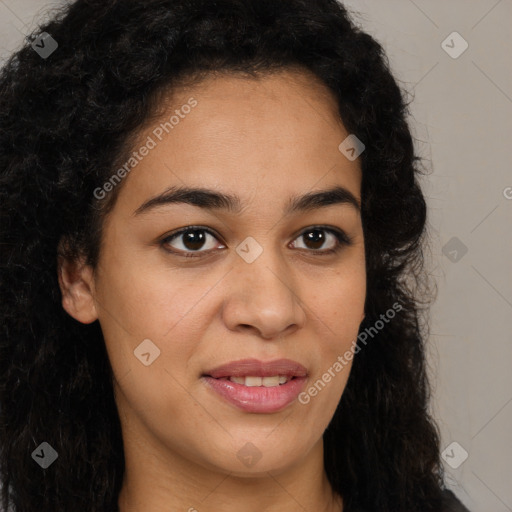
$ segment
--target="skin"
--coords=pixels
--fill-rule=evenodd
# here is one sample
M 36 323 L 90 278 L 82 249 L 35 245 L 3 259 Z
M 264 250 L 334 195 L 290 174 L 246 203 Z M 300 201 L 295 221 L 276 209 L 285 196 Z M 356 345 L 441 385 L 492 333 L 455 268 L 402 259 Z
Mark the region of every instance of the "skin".
M 342 511 L 342 500 L 330 488 L 323 465 L 323 433 L 336 409 L 349 375 L 351 361 L 306 405 L 295 401 L 277 413 L 258 414 L 241 411 L 210 390 L 200 378 L 206 370 L 242 358 L 272 359 L 289 357 L 308 368 L 307 390 L 350 348 L 364 317 L 366 278 L 362 222 L 359 210 L 345 203 L 284 215 L 287 198 L 341 185 L 361 201 L 361 171 L 359 159 L 350 162 L 337 147 L 349 135 L 338 117 L 336 100 L 328 89 L 306 71 L 284 70 L 258 79 L 226 74 L 212 75 L 192 88 L 176 89 L 165 104 L 164 121 L 192 96 L 199 104 L 139 162 L 123 182 L 116 204 L 105 220 L 99 265 L 94 270 L 81 261 L 61 261 L 59 276 L 65 311 L 84 324 L 99 320 L 114 373 L 114 388 L 123 432 L 126 472 L 119 500 L 120 512 L 190 511 L 259 512 Z M 178 203 L 159 206 L 138 215 L 133 214 L 144 202 L 173 186 L 199 186 L 239 196 L 242 208 L 239 213 Z M 304 235 L 309 227 L 319 224 L 341 229 L 353 239 L 336 254 L 320 254 L 337 245 L 335 237 L 324 230 L 325 241 L 312 244 Z M 161 239 L 190 224 L 212 229 L 197 251 L 180 236 L 161 245 Z M 150 339 L 160 349 L 160 356 L 146 367 L 133 353 L 144 339 Z M 250 235 L 264 250 L 250 265 L 234 249 Z M 262 458 L 249 468 L 238 459 L 237 453 L 250 440 Z M 141 132 L 141 144 L 150 136 L 157 122 Z M 168 252 L 174 251 L 201 255 L 189 258 Z

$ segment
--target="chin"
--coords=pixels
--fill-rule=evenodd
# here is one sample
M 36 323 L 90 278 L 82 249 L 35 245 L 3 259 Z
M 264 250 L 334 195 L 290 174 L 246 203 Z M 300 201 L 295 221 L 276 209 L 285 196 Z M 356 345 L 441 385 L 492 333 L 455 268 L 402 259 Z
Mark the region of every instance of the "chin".
M 226 446 L 220 454 L 223 460 L 218 460 L 217 464 L 221 471 L 231 475 L 244 478 L 261 477 L 268 477 L 268 471 L 277 474 L 286 471 L 299 463 L 312 447 L 306 447 L 302 444 L 286 444 L 286 435 L 279 436 L 276 431 L 269 430 L 257 437 L 248 435 L 238 437 L 234 436 L 232 446 Z

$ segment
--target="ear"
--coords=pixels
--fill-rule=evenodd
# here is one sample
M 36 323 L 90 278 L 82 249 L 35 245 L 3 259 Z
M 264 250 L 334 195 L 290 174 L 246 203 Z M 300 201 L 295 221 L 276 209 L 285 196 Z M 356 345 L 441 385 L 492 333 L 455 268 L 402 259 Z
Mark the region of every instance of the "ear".
M 58 280 L 62 295 L 62 304 L 63 308 L 70 316 L 82 323 L 87 324 L 91 323 L 98 319 L 98 316 L 94 301 L 94 281 L 92 268 L 84 263 L 84 258 L 73 260 L 69 259 L 62 250 L 64 243 L 59 243 L 58 260 Z

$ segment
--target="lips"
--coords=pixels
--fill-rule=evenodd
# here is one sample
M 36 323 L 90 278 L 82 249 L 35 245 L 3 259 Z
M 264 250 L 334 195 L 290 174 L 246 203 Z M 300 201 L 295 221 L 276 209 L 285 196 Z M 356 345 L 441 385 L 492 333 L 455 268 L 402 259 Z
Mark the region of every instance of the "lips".
M 211 391 L 216 395 L 244 412 L 253 413 L 273 413 L 281 411 L 295 401 L 305 384 L 307 375 L 307 369 L 298 362 L 287 359 L 282 359 L 266 362 L 254 359 L 235 361 L 207 371 L 202 376 L 202 380 Z M 278 375 L 281 382 L 275 382 Z M 244 379 L 244 384 L 240 383 L 240 379 Z
M 203 374 L 216 379 L 234 377 L 249 377 L 247 376 L 261 377 L 284 376 L 289 378 L 294 377 L 307 377 L 307 370 L 304 366 L 297 362 L 289 359 L 280 359 L 266 362 L 255 359 L 243 359 L 245 360 L 234 361 L 207 371 Z

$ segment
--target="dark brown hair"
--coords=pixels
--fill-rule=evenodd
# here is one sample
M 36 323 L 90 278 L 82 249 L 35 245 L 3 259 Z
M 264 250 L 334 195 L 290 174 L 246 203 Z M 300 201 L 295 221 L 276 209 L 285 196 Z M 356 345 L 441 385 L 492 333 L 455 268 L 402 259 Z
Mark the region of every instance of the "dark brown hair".
M 0 451 L 3 506 L 16 512 L 115 511 L 124 469 L 121 429 L 112 390 L 112 373 L 99 323 L 82 325 L 63 311 L 57 277 L 57 247 L 64 238 L 70 255 L 84 254 L 93 267 L 99 255 L 102 223 L 122 184 L 101 204 L 92 192 L 109 178 L 130 147 L 132 139 L 156 112 L 160 94 L 185 81 L 193 82 L 214 71 L 260 75 L 293 66 L 312 72 L 337 96 L 340 116 L 346 128 L 367 146 L 362 155 L 362 216 L 366 250 L 367 298 L 361 331 L 370 329 L 395 302 L 401 304 L 402 310 L 357 352 L 343 397 L 325 434 L 325 468 L 333 489 L 343 497 L 346 511 L 425 512 L 440 509 L 442 482 L 437 430 L 428 413 L 428 389 L 425 371 L 424 341 L 420 319 L 426 215 L 426 204 L 418 183 L 420 165 L 407 122 L 407 104 L 390 71 L 382 46 L 355 25 L 342 5 L 333 0 L 79 0 L 59 10 L 33 33 L 48 32 L 59 47 L 44 59 L 28 44 L 12 55 L 0 73 L 0 287 Z M 45 471 L 31 459 L 31 453 L 44 440 L 56 449 L 60 458 Z

